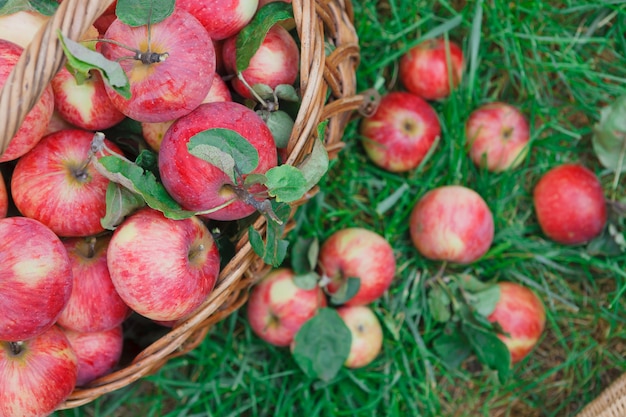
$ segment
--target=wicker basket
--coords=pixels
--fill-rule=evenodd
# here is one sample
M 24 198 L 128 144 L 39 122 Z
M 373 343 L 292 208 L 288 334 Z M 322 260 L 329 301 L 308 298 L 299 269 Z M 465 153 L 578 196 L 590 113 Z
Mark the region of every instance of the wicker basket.
M 356 94 L 356 81 L 355 70 L 359 61 L 358 39 L 353 24 L 353 14 L 350 0 L 293 0 L 295 23 L 301 43 L 301 63 L 300 82 L 302 102 L 288 147 L 287 164 L 295 164 L 311 151 L 315 138 L 317 125 L 322 121 L 329 120 L 325 140 L 331 159 L 340 150 L 343 131 L 356 109 L 369 105 L 368 96 Z M 246 301 L 248 289 L 268 268 L 252 250 L 246 235 L 236 244 L 236 254 L 221 271 L 217 285 L 207 300 L 193 315 L 146 348 L 128 366 L 94 381 L 86 387 L 77 388 L 59 408 L 64 409 L 81 406 L 105 394 L 124 387 L 137 380 L 156 371 L 170 359 L 188 352 L 200 343 L 211 326 L 223 319 Z M 5 150 L 27 113 L 65 61 L 56 33 L 58 28 L 71 39 L 79 39 L 100 14 L 111 4 L 113 0 L 64 0 L 56 13 L 24 52 L 0 93 L 0 124 L 4 129 L 0 134 L 0 155 Z M 264 233 L 264 218 L 260 217 L 253 225 L 259 232 Z M 336 47 L 329 56 L 325 55 L 325 39 Z M 306 199 L 294 204 L 294 208 Z
M 626 416 L 626 374 L 623 374 L 608 387 L 595 399 L 584 408 L 576 417 L 622 417 Z

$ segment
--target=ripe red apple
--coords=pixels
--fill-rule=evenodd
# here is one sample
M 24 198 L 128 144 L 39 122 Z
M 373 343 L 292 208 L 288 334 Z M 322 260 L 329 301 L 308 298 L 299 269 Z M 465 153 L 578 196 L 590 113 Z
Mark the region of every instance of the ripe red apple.
M 506 345 L 511 354 L 511 362 L 515 363 L 520 361 L 532 350 L 539 340 L 545 327 L 545 308 L 539 297 L 527 287 L 511 282 L 501 282 L 497 284 L 500 289 L 500 297 L 493 312 L 488 316 L 488 320 L 493 323 L 497 322 L 505 333 L 498 336 Z
M 111 329 L 121 324 L 130 315 L 130 308 L 126 305 L 117 292 L 111 280 L 107 265 L 107 250 L 110 239 L 110 234 L 97 237 L 79 238 L 70 238 L 63 241 L 72 267 L 73 281 L 72 291 L 68 302 L 58 318 L 57 323 L 65 328 L 81 332 L 99 332 Z
M 371 116 L 364 118 L 361 125 L 361 134 L 363 138 L 363 146 L 370 159 L 377 165 L 389 171 L 396 172 L 408 171 L 418 167 L 441 133 L 440 125 L 437 114 L 431 106 L 421 98 L 413 94 L 404 92 L 392 92 L 385 95 L 381 100 L 376 112 Z
M 248 24 L 256 12 L 258 4 L 258 0 L 176 0 L 176 6 L 186 10 L 199 20 L 205 28 L 212 39 L 221 40 L 237 34 L 243 28 Z
M 326 306 L 326 298 L 320 287 L 309 290 L 299 288 L 294 282 L 294 272 L 288 268 L 279 268 L 271 271 L 252 288 L 247 304 L 247 316 L 249 324 L 256 335 L 267 342 L 277 346 L 289 346 L 302 325 L 309 319 L 315 315 L 319 308 Z
M 242 76 L 251 88 L 256 84 L 264 84 L 273 88 L 281 84 L 294 84 L 298 76 L 300 55 L 298 47 L 294 39 L 285 28 L 278 24 L 269 30 L 259 48 L 251 59 L 248 68 L 242 72 Z M 222 48 L 222 55 L 226 71 L 232 74 L 236 74 L 236 60 L 237 56 L 236 45 L 236 37 L 230 37 L 224 41 Z M 241 97 L 252 98 L 251 91 L 235 76 L 231 82 L 233 88 Z
M 533 201 L 538 221 L 542 231 L 549 238 L 559 243 L 567 245 L 575 245 L 587 242 L 600 234 L 607 222 L 607 212 L 604 194 L 601 183 L 593 172 L 584 166 L 577 164 L 563 164 L 553 168 L 541 177 L 533 190 Z
M 418 202 L 413 209 L 410 218 L 410 233 L 413 243 L 419 252 L 428 259 L 446 261 L 461 264 L 468 264 L 477 260 L 487 252 L 491 245 L 494 235 L 494 222 L 492 214 L 486 203 L 480 195 L 471 189 L 462 186 L 451 185 L 436 188 L 426 193 Z
M 110 25 L 117 17 L 115 13 L 117 4 L 117 1 L 113 1 L 111 5 L 97 18 L 93 25 L 97 30 L 100 35 L 105 35 L 106 31 Z
M 350 330 L 352 338 L 351 346 L 349 355 L 344 365 L 349 368 L 360 368 L 365 366 L 372 362 L 380 352 L 382 348 L 383 338 L 382 327 L 378 319 L 370 307 L 366 306 L 342 306 L 337 308 L 337 312 Z
M 180 220 L 173 220 L 165 217 L 161 212 L 148 208 L 144 208 L 127 217 L 114 233 L 107 251 L 107 262 L 112 282 L 120 296 L 134 311 L 152 320 L 165 321 L 177 320 L 191 313 L 204 302 L 216 283 L 220 266 L 218 249 L 208 228 L 196 217 Z
M 326 287 L 328 292 L 332 294 L 337 292 L 348 277 L 360 278 L 360 286 L 358 292 L 344 304 L 352 306 L 368 304 L 377 299 L 389 288 L 396 272 L 396 263 L 392 247 L 386 239 L 377 233 L 367 229 L 358 227 L 340 229 L 334 233 L 321 245 L 318 260 L 318 267 L 320 274 L 330 279 Z
M 0 416 L 7 417 L 17 416 L 24 417 L 50 415 L 71 393 L 76 385 L 77 375 L 77 359 L 66 336 L 56 325 L 41 334 L 28 340 L 17 342 L 0 341 L 0 399 Z
M 0 171 L 0 218 L 3 218 L 7 216 L 9 202 L 8 201 L 8 195 L 5 182 L 2 174 Z
M 456 88 L 462 80 L 464 61 L 462 49 L 455 42 L 442 39 L 429 39 L 415 46 L 405 53 L 400 60 L 400 69 L 399 76 L 400 80 L 407 90 L 427 100 L 439 100 L 449 96 L 452 88 Z M 449 45 L 449 59 L 446 46 Z
M 108 330 L 90 333 L 82 332 L 66 329 L 62 329 L 67 337 L 73 350 L 77 356 L 78 370 L 76 385 L 82 386 L 87 384 L 95 379 L 110 373 L 118 363 L 122 355 L 123 343 L 123 335 L 122 326 L 119 325 Z
M 273 137 L 268 127 L 254 111 L 240 104 L 233 102 L 215 102 L 201 105 L 189 115 L 179 118 L 168 130 L 162 142 L 159 154 L 159 170 L 163 184 L 172 197 L 188 210 L 199 211 L 215 208 L 233 200 L 231 204 L 204 217 L 217 220 L 234 220 L 243 218 L 253 213 L 255 208 L 238 198 L 232 187 L 232 181 L 222 170 L 207 162 L 190 154 L 187 148 L 187 144 L 193 135 L 210 128 L 221 128 L 230 129 L 238 133 L 257 149 L 259 156 L 259 164 L 253 172 L 262 174 L 277 164 L 277 153 Z M 263 191 L 264 187 L 256 185 L 249 190 L 253 193 Z
M 519 165 L 528 151 L 528 143 L 530 139 L 529 126 L 525 116 L 514 106 L 500 102 L 494 102 L 482 106 L 473 111 L 466 122 L 465 131 L 470 158 L 478 166 L 483 166 L 493 172 L 500 172 Z
M 45 132 L 52 115 L 54 107 L 54 99 L 51 86 L 47 86 L 44 90 L 41 97 L 28 114 L 21 126 L 10 142 L 5 152 L 0 155 L 0 162 L 4 162 L 16 159 L 22 156 L 35 146 L 43 136 Z M 7 40 L 0 39 L 0 89 L 2 88 L 8 77 L 21 55 L 23 48 Z
M 48 329 L 53 325 L 69 299 L 72 287 L 72 271 L 67 252 L 59 238 L 48 228 L 38 221 L 23 217 L 8 217 L 0 220 L 0 294 L 0 340 L 9 341 L 19 341 L 34 337 Z
M 103 130 L 111 127 L 122 121 L 126 117 L 113 104 L 107 94 L 104 81 L 98 71 L 91 71 L 89 79 L 78 85 L 76 80 L 66 67 L 62 67 L 60 71 L 53 77 L 51 84 L 54 94 L 55 109 L 63 119 L 77 127 L 88 130 Z
M 109 42 L 102 42 L 102 54 L 110 60 L 119 60 L 129 79 L 132 97 L 127 100 L 107 85 L 107 92 L 113 103 L 126 116 L 141 122 L 160 122 L 172 120 L 189 113 L 199 105 L 208 93 L 215 73 L 215 54 L 211 40 L 203 26 L 191 14 L 177 7 L 172 14 L 161 22 L 148 26 L 131 27 L 118 20 L 111 23 L 104 36 L 104 40 L 111 40 L 141 52 L 141 57 L 129 50 Z
M 60 236 L 69 237 L 90 236 L 104 231 L 100 221 L 106 212 L 106 189 L 110 181 L 100 174 L 88 160 L 91 144 L 94 133 L 80 129 L 70 129 L 60 131 L 46 136 L 27 154 L 21 157 L 15 167 L 11 182 L 11 193 L 17 209 L 25 216 L 39 220 Z M 121 154 L 121 150 L 113 143 L 105 139 L 106 145 L 112 150 Z

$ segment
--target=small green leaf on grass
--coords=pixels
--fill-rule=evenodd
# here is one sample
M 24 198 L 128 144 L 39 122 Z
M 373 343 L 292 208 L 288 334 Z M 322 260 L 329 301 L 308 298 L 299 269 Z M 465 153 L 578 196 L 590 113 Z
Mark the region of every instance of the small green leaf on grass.
M 116 7 L 116 15 L 120 20 L 130 26 L 134 27 L 157 23 L 168 17 L 174 12 L 175 0 L 118 0 Z
M 473 275 L 467 274 L 457 274 L 452 276 L 461 288 L 472 293 L 485 290 L 492 286 L 494 284 L 485 283 L 481 281 Z
M 457 326 L 452 326 L 450 331 L 443 333 L 433 341 L 433 349 L 441 360 L 447 365 L 452 368 L 458 368 L 465 359 L 470 355 L 471 351 L 468 339 L 463 333 L 459 331 Z
M 355 277 L 347 277 L 342 284 L 336 292 L 332 294 L 330 300 L 332 304 L 336 305 L 340 305 L 345 303 L 354 297 L 357 293 L 360 287 L 361 282 L 359 278 Z
M 437 285 L 431 289 L 428 295 L 427 301 L 430 313 L 432 315 L 433 319 L 439 322 L 448 322 L 451 317 L 451 302 L 450 298 L 444 289 Z
M 494 310 L 500 298 L 501 291 L 499 285 L 493 285 L 485 289 L 474 293 L 470 295 L 470 303 L 477 313 L 484 317 L 488 317 Z
M 594 126 L 594 134 L 592 138 L 593 149 L 602 165 L 614 172 L 626 172 L 626 95 L 620 97 L 606 107 L 601 110 L 601 115 L 599 123 Z
M 106 211 L 105 215 L 101 220 L 102 227 L 108 230 L 113 230 L 123 221 L 125 217 L 139 208 L 145 206 L 145 202 L 140 195 L 114 182 L 110 182 L 107 187 L 106 194 Z
M 301 171 L 297 168 L 290 165 L 279 165 L 268 170 L 265 174 L 267 180 L 265 183 L 269 195 L 275 198 L 277 202 L 292 202 L 301 198 L 307 190 L 307 182 Z
M 511 370 L 511 358 L 510 353 L 506 345 L 497 337 L 496 333 L 474 325 L 465 321 L 462 325 L 462 330 L 473 350 L 480 361 L 491 369 L 496 370 L 498 374 L 499 381 L 503 383 L 507 380 Z
M 316 267 L 319 250 L 319 240 L 315 237 L 304 238 L 298 237 L 294 243 L 291 252 L 291 262 L 293 270 L 297 274 L 304 274 L 313 271 Z
M 329 381 L 334 378 L 341 369 L 348 357 L 351 345 L 351 332 L 344 322 L 335 310 L 331 308 L 321 308 L 316 315 L 303 324 L 295 337 L 295 346 L 293 352 L 294 359 L 306 375 L 312 378 L 318 378 L 324 381 Z

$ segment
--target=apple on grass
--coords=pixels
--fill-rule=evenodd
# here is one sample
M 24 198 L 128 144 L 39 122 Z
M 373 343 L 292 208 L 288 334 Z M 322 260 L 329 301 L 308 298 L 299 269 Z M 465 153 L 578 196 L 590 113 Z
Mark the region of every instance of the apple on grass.
M 335 294 L 345 285 L 348 278 L 359 278 L 360 284 L 357 293 L 343 304 L 352 306 L 369 304 L 383 295 L 390 286 L 396 273 L 396 263 L 392 247 L 386 239 L 377 233 L 367 229 L 358 227 L 342 229 L 333 233 L 320 247 L 318 259 L 318 269 L 324 280 L 329 280 L 325 287 L 328 293 Z
M 290 268 L 279 268 L 271 271 L 259 282 L 252 289 L 247 304 L 247 319 L 252 329 L 257 336 L 275 346 L 290 346 L 297 332 L 305 322 L 315 315 L 319 308 L 326 307 L 326 297 L 319 286 L 309 290 L 302 289 L 295 284 L 294 279 L 295 273 Z
M 213 44 L 207 32 L 197 19 L 181 8 L 175 8 L 174 12 L 164 20 L 155 24 L 135 27 L 128 26 L 118 19 L 109 26 L 103 38 L 101 49 L 103 55 L 110 60 L 118 60 L 129 78 L 131 96 L 128 100 L 107 85 L 107 92 L 115 107 L 130 118 L 140 122 L 161 122 L 173 120 L 194 110 L 206 96 L 210 89 L 215 72 L 216 62 Z
M 545 328 L 545 308 L 540 298 L 532 291 L 526 287 L 512 282 L 501 282 L 497 284 L 500 289 L 500 297 L 492 313 L 488 316 L 488 320 L 499 325 L 504 333 L 497 335 L 507 347 L 511 355 L 511 363 L 517 363 L 529 354 L 538 342 Z
M 528 145 L 530 138 L 528 122 L 523 114 L 514 106 L 499 101 L 481 106 L 471 113 L 465 124 L 465 132 L 469 156 L 476 165 L 484 167 L 493 172 L 499 172 L 515 167 L 521 163 L 528 150 Z
M 400 58 L 399 79 L 407 90 L 427 100 L 440 100 L 449 96 L 452 89 L 457 87 L 461 82 L 463 73 L 464 59 L 462 50 L 455 42 L 442 39 L 429 39 L 413 47 Z
M 351 333 L 352 338 L 350 352 L 348 357 L 344 365 L 349 368 L 358 368 L 366 366 L 373 361 L 380 352 L 382 348 L 383 338 L 382 326 L 371 308 L 367 306 L 342 306 L 337 308 L 337 312 L 344 321 Z
M 206 225 L 196 217 L 179 220 L 167 219 L 161 212 L 148 208 L 143 208 L 126 218 L 113 234 L 107 250 L 107 263 L 111 279 L 119 295 L 130 308 L 147 318 L 158 321 L 175 321 L 191 313 L 205 301 L 216 283 L 220 267 L 220 258 L 217 246 Z
M 16 208 L 25 216 L 39 220 L 57 234 L 64 237 L 75 237 L 95 235 L 104 231 L 100 221 L 106 212 L 106 189 L 110 181 L 99 173 L 90 162 L 90 150 L 94 133 L 80 129 L 67 129 L 45 136 L 32 150 L 18 160 L 14 170 L 11 182 L 11 192 Z M 105 139 L 105 143 L 112 151 L 122 154 L 121 150 L 113 143 Z
M 71 393 L 75 388 L 78 370 L 77 359 L 68 339 L 59 327 L 54 326 L 39 335 L 27 340 L 14 342 L 0 341 L 0 417 L 44 417 L 50 415 Z
M 391 92 L 382 97 L 376 112 L 372 115 L 363 119 L 360 130 L 363 138 L 363 146 L 369 158 L 377 165 L 391 172 L 404 172 L 417 168 L 427 154 L 435 144 L 441 134 L 441 128 L 437 114 L 431 106 L 421 98 L 413 94 L 404 92 Z
M 20 341 L 34 337 L 48 329 L 54 324 L 69 299 L 72 288 L 72 270 L 67 252 L 60 239 L 50 229 L 34 219 L 19 216 L 0 219 L 0 293 L 0 335 L 0 340 L 9 341 Z
M 187 11 L 197 18 L 205 28 L 212 39 L 221 40 L 235 35 L 249 23 L 253 17 L 257 9 L 259 0 L 177 0 L 175 5 Z
M 607 211 L 605 198 L 602 185 L 594 173 L 583 165 L 567 163 L 554 167 L 541 177 L 533 191 L 533 202 L 538 222 L 541 229 L 546 236 L 556 242 L 567 245 L 575 245 L 587 242 L 600 234 L 604 228 L 607 220 Z
M 487 252 L 491 245 L 494 235 L 494 222 L 492 213 L 483 198 L 476 192 L 466 187 L 455 185 L 437 187 L 423 195 L 414 207 L 409 220 L 410 224 L 410 234 L 414 245 L 420 254 L 432 260 L 446 261 L 461 264 L 468 264 L 477 260 Z

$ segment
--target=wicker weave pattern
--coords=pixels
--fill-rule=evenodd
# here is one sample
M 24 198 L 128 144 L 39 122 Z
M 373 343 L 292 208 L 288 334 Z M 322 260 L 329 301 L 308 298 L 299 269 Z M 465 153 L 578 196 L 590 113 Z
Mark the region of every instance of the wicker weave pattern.
M 352 6 L 349 0 L 293 0 L 294 19 L 301 44 L 301 67 L 300 74 L 302 102 L 288 147 L 288 164 L 293 164 L 303 159 L 312 149 L 318 123 L 329 119 L 326 136 L 326 145 L 332 158 L 342 147 L 341 140 L 344 128 L 355 110 L 365 103 L 367 96 L 357 95 L 355 70 L 359 61 L 358 39 L 353 24 Z M 236 244 L 236 255 L 221 272 L 218 283 L 208 299 L 190 318 L 174 327 L 171 331 L 141 352 L 130 365 L 92 382 L 89 386 L 76 389 L 60 408 L 74 408 L 90 402 L 105 394 L 121 388 L 159 369 L 170 359 L 188 352 L 200 343 L 212 325 L 223 319 L 246 301 L 249 287 L 269 269 L 252 250 L 246 235 Z M 5 127 L 0 133 L 0 155 L 4 151 L 25 117 L 52 78 L 65 62 L 57 34 L 58 29 L 72 39 L 79 39 L 98 16 L 111 4 L 113 0 L 65 0 L 55 15 L 27 48 L 0 93 L 0 125 Z M 253 226 L 263 235 L 265 229 L 264 218 L 260 216 Z M 335 49 L 329 56 L 325 55 L 325 41 L 331 43 Z M 315 189 L 295 205 L 294 209 L 316 193 Z
M 595 399 L 584 408 L 576 417 L 622 417 L 626 416 L 626 374 L 624 374 L 615 381 L 607 388 Z

